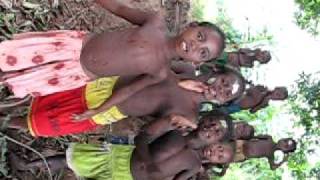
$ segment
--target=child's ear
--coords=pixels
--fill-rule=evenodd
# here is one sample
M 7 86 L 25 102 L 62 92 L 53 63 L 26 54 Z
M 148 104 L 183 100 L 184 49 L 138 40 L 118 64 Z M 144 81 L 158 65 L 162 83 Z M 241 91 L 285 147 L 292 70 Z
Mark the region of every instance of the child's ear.
M 196 21 L 194 21 L 188 24 L 190 25 L 187 26 L 191 27 L 195 27 L 199 26 L 199 23 Z

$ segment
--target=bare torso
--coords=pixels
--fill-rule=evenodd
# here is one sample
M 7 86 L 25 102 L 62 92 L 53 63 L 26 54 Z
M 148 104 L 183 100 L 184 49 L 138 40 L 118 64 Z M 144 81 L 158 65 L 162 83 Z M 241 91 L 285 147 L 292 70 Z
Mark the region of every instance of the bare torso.
M 234 52 L 230 52 L 228 55 L 228 64 L 229 64 L 237 68 L 244 67 L 251 68 L 255 65 L 254 64 L 255 57 L 252 56 L 248 56 L 248 55 L 244 53 Z
M 148 22 L 142 26 L 121 31 L 111 32 L 106 32 L 94 35 L 85 43 L 81 53 L 80 61 L 84 69 L 97 77 L 118 76 L 137 76 L 145 74 L 149 74 L 156 75 L 161 69 L 169 67 L 168 62 L 161 51 L 163 51 L 163 45 L 167 40 L 165 25 L 160 16 L 155 16 Z
M 145 167 L 144 163 L 138 155 L 134 154 L 132 161 L 132 171 L 135 179 L 140 180 L 156 180 L 171 179 L 181 172 L 189 170 L 195 168 L 200 170 L 201 165 L 201 161 L 199 157 L 195 151 L 187 147 L 183 137 L 176 133 L 169 133 L 154 141 L 150 146 L 150 151 L 153 161 L 159 169 L 157 173 L 153 174 Z
M 247 158 L 254 158 L 269 157 L 273 155 L 274 145 L 274 144 L 272 140 L 249 140 L 251 141 L 247 141 L 244 145 L 244 153 Z
M 258 87 L 253 87 L 247 90 L 245 96 L 241 99 L 239 103 L 241 108 L 244 109 L 250 109 L 255 107 L 260 104 L 267 95 L 268 91 L 267 89 L 261 86 L 262 87 L 256 88 Z
M 120 110 L 120 111 L 129 116 L 143 116 L 147 115 L 164 116 L 172 114 L 177 114 L 185 116 L 194 120 L 197 116 L 198 108 L 198 104 L 193 101 L 191 97 L 196 93 L 183 89 L 178 86 L 176 77 L 172 75 L 164 81 L 146 88 L 132 96 L 125 101 L 121 103 L 117 106 Z M 117 83 L 118 87 L 115 88 L 120 88 L 125 85 L 128 79 L 123 78 L 119 78 L 123 80 L 121 80 Z

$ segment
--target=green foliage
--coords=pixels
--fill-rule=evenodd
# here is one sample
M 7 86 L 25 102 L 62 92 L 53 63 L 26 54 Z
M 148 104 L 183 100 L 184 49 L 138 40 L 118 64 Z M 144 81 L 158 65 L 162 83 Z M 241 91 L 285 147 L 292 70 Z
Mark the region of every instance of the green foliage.
M 289 99 L 290 103 L 290 108 L 292 112 L 297 118 L 296 123 L 295 121 L 296 126 L 304 129 L 304 134 L 298 139 L 299 147 L 289 160 L 288 166 L 292 171 L 294 176 L 300 179 L 313 178 L 319 178 L 320 172 L 320 163 L 310 164 L 310 159 L 306 158 L 314 155 L 318 151 L 320 132 L 319 126 L 320 118 L 320 82 L 319 73 L 312 74 L 308 74 L 302 73 L 297 81 L 293 91 Z
M 193 0 L 192 3 L 191 10 L 191 14 L 192 18 L 198 21 L 203 21 L 204 19 L 203 20 L 204 15 L 204 11 L 203 10 L 205 6 L 204 2 L 200 0 Z
M 278 168 L 278 169 L 274 171 L 270 169 L 269 165 L 266 159 L 251 159 L 241 163 L 236 163 L 231 165 L 227 172 L 227 174 L 223 177 L 218 179 L 223 180 L 272 180 L 281 180 L 281 175 L 282 177 L 283 170 Z
M 319 27 L 320 17 L 320 0 L 295 0 L 299 7 L 299 10 L 295 12 L 295 16 L 296 24 L 301 28 L 305 30 L 306 30 L 313 35 L 319 35 L 320 31 L 320 25 Z
M 212 7 L 212 11 L 217 11 L 217 17 L 214 18 L 216 19 L 208 20 L 206 18 L 206 21 L 212 21 L 220 27 L 224 32 L 226 36 L 227 48 L 227 50 L 232 50 L 247 46 L 249 44 L 254 44 L 258 46 L 261 46 L 267 44 L 271 44 L 272 42 L 272 36 L 268 31 L 266 27 L 260 32 L 254 32 L 256 33 L 251 32 L 250 27 L 248 27 L 248 31 L 246 32 L 241 32 L 233 27 L 232 23 L 232 19 L 230 18 L 224 5 L 224 1 L 222 0 L 216 0 L 216 7 Z M 205 20 L 203 16 L 204 16 L 204 1 L 200 0 L 193 0 L 192 3 L 192 12 L 191 14 L 193 19 L 200 21 L 201 21 Z

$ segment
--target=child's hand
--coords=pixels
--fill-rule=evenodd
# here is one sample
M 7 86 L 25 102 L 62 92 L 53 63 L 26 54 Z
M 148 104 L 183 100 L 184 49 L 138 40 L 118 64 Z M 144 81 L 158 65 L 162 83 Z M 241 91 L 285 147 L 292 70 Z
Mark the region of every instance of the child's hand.
M 79 122 L 89 119 L 96 114 L 95 111 L 91 110 L 88 110 L 83 113 L 81 114 L 72 114 L 72 118 L 74 121 L 75 122 Z
M 177 84 L 181 87 L 188 90 L 193 91 L 200 93 L 201 93 L 208 89 L 208 86 L 203 83 L 203 82 L 192 80 L 184 80 L 182 81 L 181 81 Z
M 190 131 L 197 128 L 197 124 L 186 118 L 182 116 L 178 115 L 171 115 L 170 118 L 170 123 L 173 127 L 173 128 L 183 132 L 184 133 L 188 131 Z

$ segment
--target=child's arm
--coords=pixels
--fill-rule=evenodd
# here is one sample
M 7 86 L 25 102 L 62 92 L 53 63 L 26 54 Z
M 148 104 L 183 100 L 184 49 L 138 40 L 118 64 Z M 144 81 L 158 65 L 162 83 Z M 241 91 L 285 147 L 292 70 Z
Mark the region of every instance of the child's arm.
M 162 76 L 158 77 L 154 77 L 149 75 L 144 75 L 138 78 L 130 84 L 126 86 L 115 91 L 108 100 L 103 103 L 102 105 L 95 109 L 89 110 L 81 114 L 75 115 L 74 115 L 73 119 L 77 121 L 82 121 L 88 119 L 97 114 L 105 111 L 109 109 L 113 106 L 118 104 L 124 101 L 128 98 L 146 87 L 157 83 L 163 80 Z
M 178 115 L 174 114 L 176 115 L 171 115 L 164 118 L 157 119 L 150 123 L 144 126 L 139 134 L 135 138 L 135 143 L 138 151 L 139 149 L 142 155 L 143 154 L 149 154 L 144 152 L 146 151 L 146 144 L 150 143 L 159 137 L 165 134 L 165 133 L 175 129 L 184 130 L 189 128 L 193 129 L 197 129 L 197 125 L 190 120 L 182 116 Z
M 266 140 L 272 140 L 272 136 L 268 135 L 259 135 L 255 136 L 251 139 L 255 139 Z
M 193 167 L 192 169 L 184 171 L 176 176 L 174 179 L 175 180 L 187 180 L 198 173 L 200 168 L 198 167 Z
M 95 2 L 99 4 L 104 8 L 116 15 L 123 18 L 132 23 L 138 25 L 143 25 L 153 14 L 150 12 L 146 12 L 136 9 L 131 8 L 121 3 L 120 3 L 116 0 L 95 0 Z
M 261 102 L 253 108 L 251 109 L 250 110 L 251 113 L 254 113 L 261 109 L 262 109 L 268 106 L 269 104 L 269 98 L 265 97 L 262 101 L 263 102 Z
M 150 162 L 147 164 L 151 164 L 151 157 L 148 144 L 149 144 L 153 141 L 167 132 L 178 128 L 179 127 L 187 128 L 188 127 L 194 129 L 198 126 L 189 120 L 179 115 L 170 115 L 170 116 L 163 118 L 158 119 L 144 126 L 140 132 L 135 138 L 136 152 L 142 157 L 145 162 Z
M 202 82 L 200 81 L 190 79 L 188 80 L 182 80 L 179 82 L 178 83 L 179 86 L 184 89 L 197 92 L 200 93 L 201 93 L 208 89 L 208 86 Z

